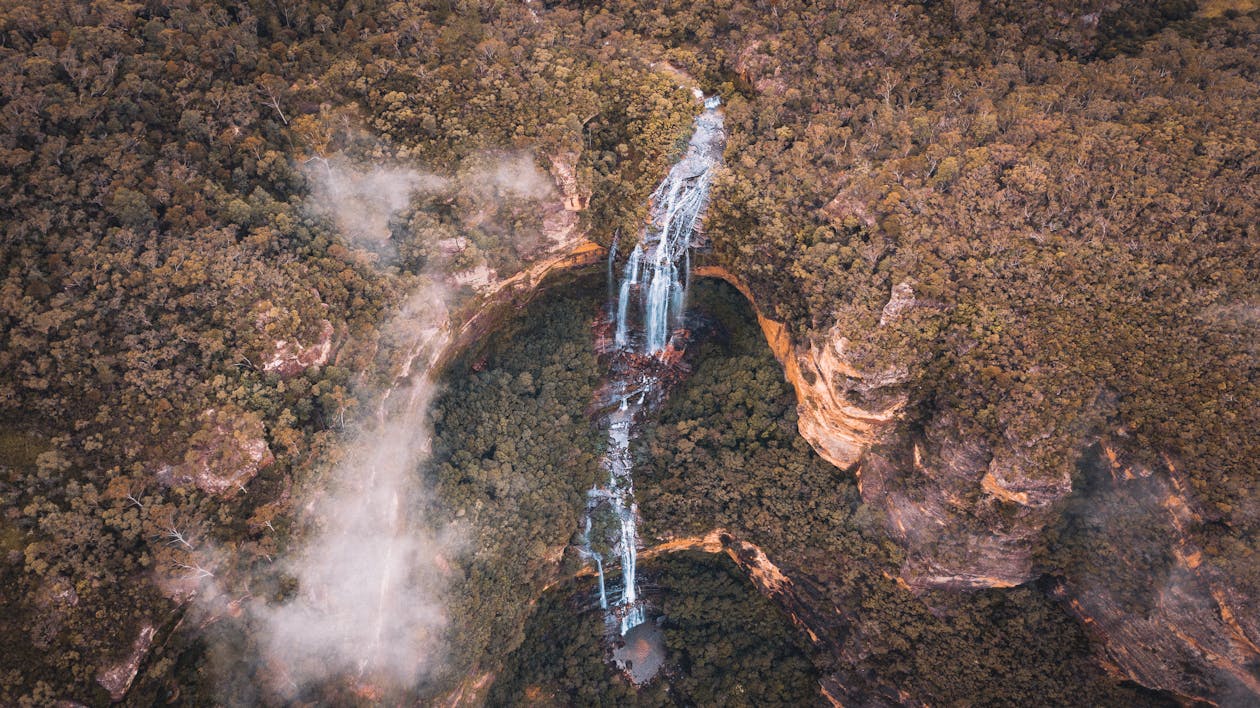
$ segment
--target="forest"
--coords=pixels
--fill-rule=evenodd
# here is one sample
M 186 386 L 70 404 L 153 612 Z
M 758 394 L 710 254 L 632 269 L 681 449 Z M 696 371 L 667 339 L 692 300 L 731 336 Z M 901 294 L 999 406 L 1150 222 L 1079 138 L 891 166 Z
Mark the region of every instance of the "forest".
M 817 698 L 817 676 L 801 638 L 771 602 L 760 595 L 741 571 L 725 556 L 699 553 L 671 554 L 644 566 L 663 617 L 668 653 L 666 675 L 638 690 L 605 660 L 603 616 L 588 603 L 594 590 L 590 577 L 548 590 L 528 620 L 524 641 L 507 659 L 505 669 L 492 686 L 487 702 L 493 705 L 719 705 L 742 706 L 812 704 Z
M 0 11 L 4 124 L 0 131 L 3 248 L 0 252 L 0 535 L 4 553 L 1 634 L 9 661 L 0 680 L 0 703 L 41 703 L 63 696 L 108 703 L 95 675 L 122 654 L 143 625 L 156 625 L 159 642 L 180 624 L 187 598 L 169 589 L 205 572 L 224 585 L 246 589 L 288 543 L 294 491 L 319 474 L 397 366 L 380 326 L 408 293 L 433 275 L 435 243 L 456 236 L 473 245 L 462 256 L 509 270 L 528 257 L 539 225 L 536 203 L 505 199 L 488 215 L 471 187 L 405 204 L 390 229 L 404 235 L 384 250 L 350 239 L 329 216 L 308 207 L 311 158 L 371 166 L 387 162 L 463 179 L 498 154 L 522 154 L 545 170 L 554 155 L 582 156 L 576 170 L 604 204 L 637 203 L 606 198 L 624 179 L 630 192 L 646 191 L 689 117 L 685 95 L 621 47 L 590 50 L 578 22 L 558 21 L 539 26 L 521 4 L 402 6 L 383 3 L 266 3 L 15 3 Z M 279 341 L 314 343 L 327 323 L 335 350 L 326 364 L 287 374 L 263 365 Z M 180 474 L 203 463 L 257 474 L 208 492 Z M 230 549 L 209 569 L 191 558 L 209 547 Z M 262 442 L 267 452 L 251 463 L 233 449 Z M 170 669 L 154 658 L 155 676 Z
M 1105 588 L 1119 616 L 1149 619 L 1187 572 L 1228 581 L 1244 609 L 1260 598 L 1259 356 L 1255 346 L 1260 262 L 1260 8 L 1254 0 L 995 0 L 630 2 L 611 5 L 578 0 L 12 1 L 0 8 L 0 497 L 0 705 L 279 703 L 247 605 L 279 603 L 303 591 L 277 563 L 303 541 L 302 503 L 372 420 L 408 353 L 388 324 L 416 291 L 445 290 L 453 328 L 484 305 L 485 282 L 506 281 L 545 254 L 556 214 L 574 218 L 574 234 L 606 246 L 639 233 L 651 189 L 684 148 L 695 107 L 689 87 L 722 97 L 729 140 L 706 217 L 703 259 L 734 273 L 798 346 L 843 335 L 863 368 L 905 370 L 901 430 L 913 440 L 946 417 L 960 439 L 1020 447 L 1030 478 L 1071 480 L 1033 549 L 1034 580 L 1010 589 L 911 591 L 899 576 L 907 558 L 882 511 L 862 500 L 857 473 L 827 464 L 798 433 L 795 399 L 744 298 L 727 286 L 696 282 L 691 298 L 700 337 L 684 359 L 689 372 L 634 447 L 643 535 L 649 544 L 720 529 L 763 550 L 796 583 L 798 610 L 827 616 L 824 643 L 808 644 L 779 601 L 765 598 L 722 557 L 659 558 L 650 567 L 671 648 L 670 681 L 634 694 L 648 704 L 795 703 L 832 677 L 858 702 L 1160 704 L 1172 700 L 1101 669 L 1099 638 L 1071 609 L 1072 588 Z M 465 546 L 449 559 L 448 672 L 428 685 L 379 694 L 333 678 L 289 698 L 314 703 L 359 704 L 450 695 L 466 676 L 495 673 L 490 702 L 625 702 L 633 690 L 599 659 L 597 621 L 572 543 L 603 444 L 587 415 L 601 366 L 591 345 L 605 283 L 592 273 L 553 279 L 438 372 L 431 453 L 414 475 L 435 492 L 416 513 L 462 532 Z M 380 212 L 351 224 L 335 198 L 344 185 Z M 890 294 L 904 285 L 914 305 L 885 327 Z M 769 662 L 783 669 L 778 682 L 746 682 Z

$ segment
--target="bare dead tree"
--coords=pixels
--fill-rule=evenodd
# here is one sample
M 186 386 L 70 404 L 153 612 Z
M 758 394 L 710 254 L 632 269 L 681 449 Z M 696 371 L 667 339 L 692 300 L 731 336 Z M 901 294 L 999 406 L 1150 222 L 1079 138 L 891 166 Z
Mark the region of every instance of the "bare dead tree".
M 280 105 L 280 96 L 282 79 L 270 75 L 266 75 L 261 78 L 258 85 L 260 93 L 264 99 L 262 103 L 273 108 L 286 126 L 290 124 Z
M 185 534 L 179 530 L 174 525 L 170 525 L 166 530 L 165 537 L 167 540 L 167 544 L 172 546 L 181 545 L 190 550 L 194 548 L 187 538 Z
M 180 562 L 175 562 L 173 566 L 188 573 L 193 577 L 197 579 L 201 579 L 209 577 L 214 578 L 214 573 L 204 568 L 199 564 L 195 562 L 191 564 Z

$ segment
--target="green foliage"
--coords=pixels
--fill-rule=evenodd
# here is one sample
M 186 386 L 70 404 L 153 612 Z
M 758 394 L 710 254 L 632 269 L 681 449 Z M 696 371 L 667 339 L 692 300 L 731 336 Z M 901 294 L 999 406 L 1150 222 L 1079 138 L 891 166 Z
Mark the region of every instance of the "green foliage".
M 693 705 L 754 706 L 777 705 L 805 705 L 818 701 L 818 678 L 806 639 L 774 603 L 760 594 L 749 579 L 727 556 L 696 553 L 671 554 L 644 566 L 644 575 L 651 584 L 660 588 L 659 601 L 664 620 L 668 661 L 676 673 L 670 676 L 670 689 L 683 697 L 675 702 Z
M 591 609 L 589 601 L 590 594 L 597 591 L 588 577 L 584 582 L 571 582 L 543 593 L 523 629 L 523 642 L 508 655 L 504 668 L 497 676 L 487 697 L 488 705 L 624 705 L 637 700 L 636 692 L 629 680 L 605 660 L 606 646 L 604 639 L 605 619 L 597 605 Z
M 493 664 L 520 641 L 531 598 L 554 576 L 563 549 L 579 525 L 586 494 L 600 473 L 597 460 L 600 437 L 582 411 L 593 399 L 599 371 L 591 345 L 590 324 L 599 287 L 591 278 L 548 283 L 546 290 L 523 314 L 496 332 L 479 351 L 472 352 L 447 372 L 446 387 L 433 407 L 434 445 L 427 472 L 434 480 L 441 513 L 466 534 L 464 554 L 452 560 L 458 570 L 447 607 L 453 619 L 450 634 L 454 665 L 461 670 Z
M 545 593 L 529 619 L 523 643 L 510 656 L 487 697 L 490 705 L 528 704 L 543 705 L 719 705 L 728 706 L 809 705 L 818 699 L 817 676 L 800 637 L 779 608 L 758 593 L 746 576 L 725 555 L 679 553 L 652 560 L 642 566 L 643 581 L 650 586 L 649 599 L 662 610 L 667 652 L 662 674 L 638 690 L 606 660 L 604 613 L 587 602 L 595 590 L 590 578 L 560 586 Z
M 179 603 L 156 590 L 183 552 L 162 539 L 170 526 L 231 551 L 218 580 L 242 589 L 283 542 L 286 491 L 327 458 L 363 405 L 352 382 L 388 378 L 390 349 L 377 325 L 432 261 L 435 241 L 462 236 L 472 244 L 456 266 L 483 259 L 506 276 L 537 251 L 543 215 L 510 198 L 479 216 L 468 195 L 412 206 L 392 225 L 400 243 L 395 270 L 306 210 L 305 159 L 341 152 L 361 161 L 418 161 L 446 175 L 474 167 L 479 155 L 529 151 L 547 168 L 569 161 L 595 198 L 586 220 L 597 237 L 636 233 L 646 194 L 689 122 L 688 96 L 646 59 L 663 55 L 727 98 L 728 166 L 716 185 L 708 228 L 719 260 L 750 283 L 766 310 L 802 340 L 840 326 L 865 364 L 912 363 L 912 412 L 923 418 L 942 406 L 971 413 L 969 435 L 1046 437 L 1039 454 L 1048 470 L 1092 427 L 1123 424 L 1137 453 L 1169 452 L 1218 523 L 1192 530 L 1212 561 L 1245 574 L 1256 519 L 1240 501 L 1254 496 L 1259 396 L 1254 350 L 1256 243 L 1257 14 L 1233 11 L 1192 19 L 1190 3 L 936 2 L 773 3 L 634 3 L 611 10 L 584 4 L 322 2 L 8 3 L 0 13 L 0 84 L 6 118 L 0 131 L 0 411 L 0 506 L 0 643 L 22 669 L 0 672 L 0 703 L 45 703 L 63 697 L 105 703 L 94 672 L 118 657 L 145 618 L 165 627 Z M 817 571 L 871 648 L 859 659 L 942 702 L 974 701 L 966 682 L 988 687 L 985 701 L 1015 701 L 1017 692 L 1064 699 L 1064 671 L 1080 667 L 1080 635 L 1027 591 L 981 594 L 941 620 L 882 576 L 898 562 L 858 501 L 854 484 L 811 455 L 792 431 L 791 397 L 751 334 L 735 334 L 730 346 L 699 349 L 695 376 L 642 441 L 642 507 L 654 534 L 730 527 L 790 564 Z M 499 638 L 516 643 L 522 604 L 501 601 L 513 582 L 537 587 L 594 474 L 594 436 L 580 415 L 594 374 L 576 322 L 554 309 L 564 347 L 499 352 L 438 407 L 435 478 L 484 533 L 458 564 L 470 593 L 457 619 L 471 628 L 463 665 Z M 185 458 L 189 441 L 205 438 L 211 408 L 259 422 L 276 460 L 242 494 L 227 499 L 158 484 L 155 470 Z M 288 378 L 261 369 L 278 341 L 312 343 L 328 320 L 336 334 L 335 362 Z M 164 642 L 142 673 L 145 695 L 197 661 Z M 884 327 L 877 326 L 890 289 L 908 281 L 922 307 Z M 1067 702 L 1116 702 L 1118 694 L 1093 682 Z

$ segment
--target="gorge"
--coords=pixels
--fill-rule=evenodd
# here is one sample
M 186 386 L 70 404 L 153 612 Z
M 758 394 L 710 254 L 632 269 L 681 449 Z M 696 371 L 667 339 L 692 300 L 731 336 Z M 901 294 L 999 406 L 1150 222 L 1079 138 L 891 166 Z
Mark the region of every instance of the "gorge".
M 0 559 L 0 705 L 88 705 L 1251 705 L 1260 699 L 1260 352 L 1256 347 L 1260 205 L 1260 9 L 1253 0 L 764 3 L 384 2 L 16 3 L 0 17 Z

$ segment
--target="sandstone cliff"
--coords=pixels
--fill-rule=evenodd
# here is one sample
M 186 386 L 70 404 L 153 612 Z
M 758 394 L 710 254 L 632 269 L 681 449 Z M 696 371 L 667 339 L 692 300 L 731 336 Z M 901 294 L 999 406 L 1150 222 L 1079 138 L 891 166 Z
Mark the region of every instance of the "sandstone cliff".
M 1072 543 L 1080 545 L 1084 561 L 1071 564 L 1054 588 L 1098 641 L 1103 665 L 1141 684 L 1225 705 L 1252 704 L 1260 695 L 1260 616 L 1255 588 L 1245 587 L 1246 578 L 1236 577 L 1221 566 L 1222 556 L 1206 554 L 1198 539 L 1204 526 L 1213 522 L 1196 501 L 1176 465 L 1168 459 L 1153 467 L 1130 461 L 1110 442 L 1095 446 L 1087 453 L 1085 491 L 1075 496 L 1065 512 Z
M 857 474 L 863 502 L 884 512 L 890 533 L 908 553 L 900 579 L 914 589 L 1008 587 L 1028 582 L 1051 570 L 1034 563 L 1049 526 L 1059 524 L 1066 504 L 1075 503 L 1071 458 L 1048 466 L 1034 461 L 1037 437 L 1009 431 L 996 445 L 966 433 L 965 412 L 942 408 L 908 422 L 908 368 L 873 371 L 856 366 L 846 334 L 835 329 L 818 341 L 796 342 L 783 325 L 763 315 L 751 290 L 733 274 L 718 266 L 703 266 L 695 274 L 725 279 L 752 302 L 766 339 L 797 394 L 800 433 L 823 459 Z M 1073 538 L 1089 546 L 1085 557 L 1066 569 L 1054 592 L 1080 617 L 1099 644 L 1102 663 L 1120 676 L 1149 687 L 1232 706 L 1260 699 L 1260 603 L 1257 592 L 1208 559 L 1193 538 L 1205 520 L 1171 461 L 1158 471 L 1119 463 L 1110 451 L 1111 479 L 1088 504 L 1101 519 L 1088 533 L 1075 528 Z M 917 304 L 910 284 L 899 284 L 890 295 L 879 326 L 883 327 Z M 1113 540 L 1136 528 L 1157 529 L 1131 544 Z M 825 625 L 810 625 L 811 635 L 825 634 Z M 1168 559 L 1152 566 L 1151 557 Z
M 894 429 L 906 402 L 906 395 L 897 387 L 908 378 L 908 372 L 896 370 L 874 372 L 859 370 L 848 356 L 848 340 L 835 330 L 824 342 L 801 346 L 795 343 L 783 324 L 766 317 L 757 306 L 757 301 L 747 286 L 733 274 L 719 266 L 700 266 L 695 271 L 696 276 L 721 278 L 741 291 L 753 305 L 758 321 L 775 356 L 784 367 L 785 375 L 797 393 L 800 432 L 822 457 L 838 467 L 852 469 L 872 445 L 882 440 Z M 854 399 L 879 401 L 874 406 L 855 403 Z

